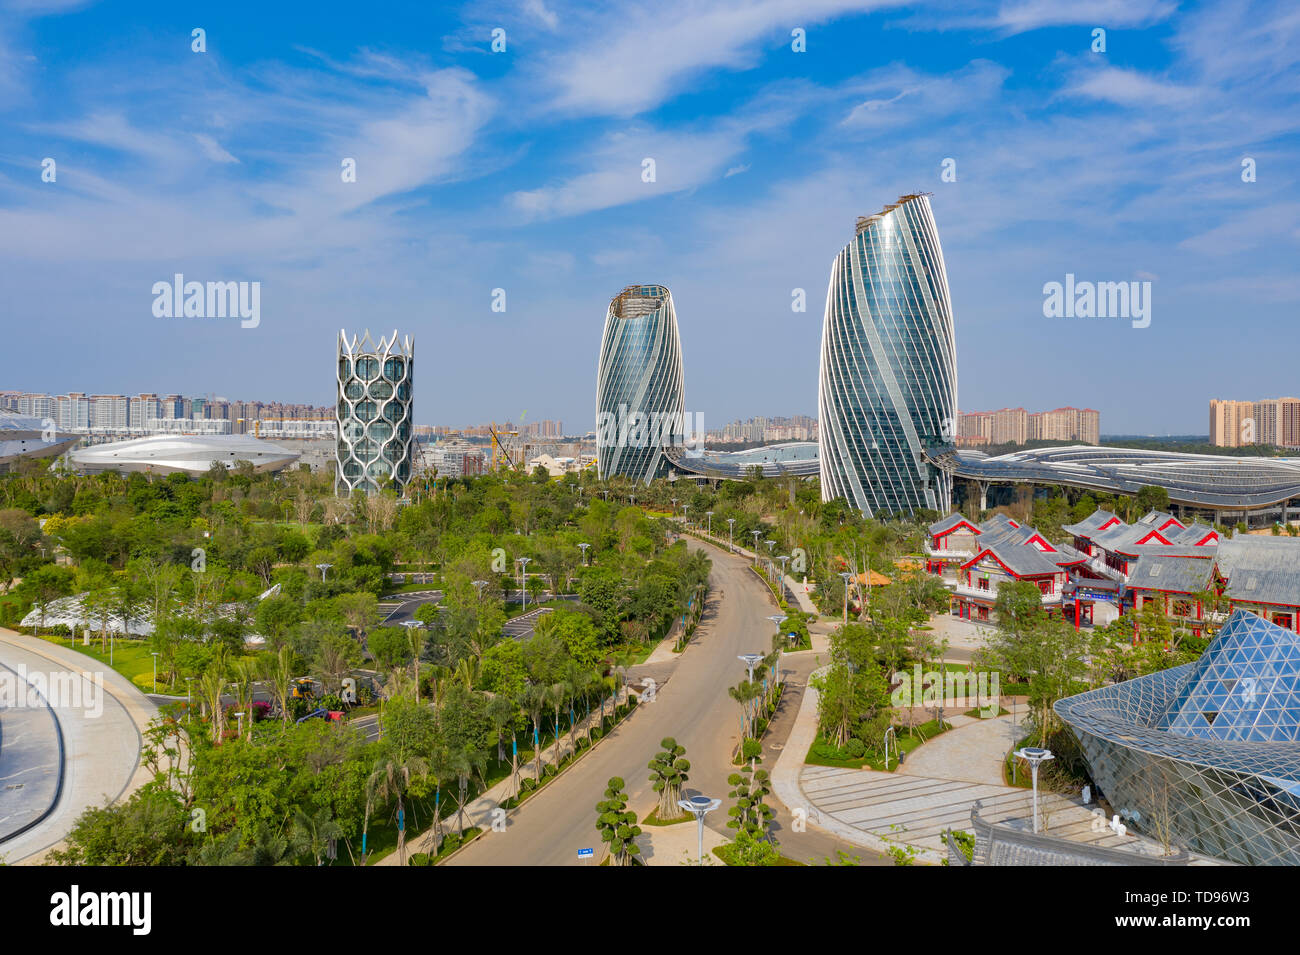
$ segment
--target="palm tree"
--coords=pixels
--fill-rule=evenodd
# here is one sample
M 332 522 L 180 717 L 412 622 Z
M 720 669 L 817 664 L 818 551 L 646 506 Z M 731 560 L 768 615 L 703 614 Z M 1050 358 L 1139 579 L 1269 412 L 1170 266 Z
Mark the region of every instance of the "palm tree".
M 367 796 L 365 819 L 363 826 L 363 847 L 368 829 L 368 821 L 372 806 L 377 799 L 387 800 L 396 796 L 398 817 L 403 824 L 398 833 L 399 864 L 405 865 L 405 796 L 413 780 L 426 777 L 429 772 L 429 763 L 423 756 L 409 755 L 401 758 L 392 756 L 382 758 L 367 780 L 366 788 Z
M 484 782 L 483 777 L 486 765 L 486 758 L 484 753 L 476 747 L 470 745 L 448 754 L 448 765 L 457 778 L 457 834 L 463 837 L 465 826 L 465 807 L 468 800 L 468 787 L 472 777 L 476 772 Z
M 287 725 L 289 720 L 289 710 L 288 706 L 290 687 L 293 678 L 292 659 L 292 651 L 286 646 L 281 648 L 274 656 L 264 654 L 261 659 L 261 674 L 267 683 L 269 683 L 282 717 L 282 722 Z
M 255 659 L 245 657 L 235 660 L 232 669 L 234 694 L 238 708 L 247 715 L 247 739 L 252 739 L 254 684 L 259 674 L 260 667 Z
M 221 698 L 226 685 L 224 667 L 215 660 L 203 673 L 198 682 L 198 693 L 211 720 L 211 729 L 213 742 L 219 745 L 223 737 L 225 725 L 225 717 Z
M 290 839 L 290 844 L 296 854 L 309 854 L 314 858 L 316 866 L 320 866 L 331 842 L 341 837 L 343 833 L 338 823 L 332 819 L 328 807 L 320 807 L 315 813 L 310 815 L 301 808 L 295 810 Z
M 753 702 L 761 692 L 761 685 L 743 679 L 738 685 L 728 689 L 729 694 L 741 707 L 742 740 L 750 738 L 751 734 Z
M 549 699 L 549 692 L 546 686 L 538 684 L 530 684 L 525 690 L 522 702 L 533 724 L 534 731 L 535 763 L 535 780 L 540 783 L 543 764 L 543 758 L 540 731 L 540 719 Z

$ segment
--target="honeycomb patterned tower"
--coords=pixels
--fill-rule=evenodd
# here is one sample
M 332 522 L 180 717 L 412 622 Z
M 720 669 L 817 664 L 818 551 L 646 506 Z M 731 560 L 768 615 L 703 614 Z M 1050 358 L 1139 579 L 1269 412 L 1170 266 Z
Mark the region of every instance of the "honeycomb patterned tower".
M 335 494 L 346 495 L 358 489 L 373 494 L 388 483 L 401 493 L 411 476 L 413 461 L 412 413 L 413 385 L 413 339 L 408 336 L 399 343 L 397 332 L 373 342 L 368 330 L 359 338 L 340 331 L 338 354 L 336 417 L 337 427 Z

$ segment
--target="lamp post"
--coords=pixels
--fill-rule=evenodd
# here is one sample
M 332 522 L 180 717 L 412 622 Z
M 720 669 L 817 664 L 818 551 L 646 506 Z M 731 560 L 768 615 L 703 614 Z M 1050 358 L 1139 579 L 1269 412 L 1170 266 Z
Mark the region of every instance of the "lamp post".
M 682 504 L 684 526 L 689 528 L 689 523 L 687 515 L 688 510 L 690 505 L 686 503 Z
M 757 566 L 757 553 L 758 539 L 762 533 L 758 530 L 754 530 L 750 532 L 754 539 L 754 544 L 753 548 L 754 552 L 754 565 Z
M 753 679 L 754 669 L 763 658 L 762 654 L 754 653 L 745 653 L 737 658 L 746 664 L 748 671 L 748 680 L 752 683 Z
M 330 563 L 321 563 L 314 566 L 321 572 L 322 584 L 326 579 L 326 573 L 333 565 Z
M 844 614 L 844 624 L 847 625 L 848 619 L 849 585 L 849 581 L 852 575 L 849 571 L 843 571 L 839 573 L 844 582 L 845 591 Z
M 778 591 L 784 600 L 784 571 L 786 564 L 791 558 L 789 555 L 782 555 L 775 558 L 780 564 L 780 573 L 778 585 Z
M 706 511 L 707 523 L 707 532 L 711 537 L 711 519 L 713 515 L 714 511 Z
M 186 716 L 187 722 L 189 722 L 192 708 L 192 697 L 191 693 L 193 676 L 185 677 L 187 686 L 187 703 Z
M 699 795 L 677 801 L 679 807 L 693 814 L 697 820 L 698 850 L 698 865 L 703 865 L 703 853 L 702 840 L 704 824 L 704 818 L 707 814 L 720 806 L 722 800 Z
M 734 547 L 733 541 L 734 533 L 734 528 L 735 518 L 728 518 L 727 522 L 729 526 L 729 552 L 734 552 Z
M 769 569 L 768 578 L 770 582 L 771 557 L 775 543 L 777 543 L 772 539 L 766 539 L 764 542 L 769 550 Z
M 472 584 L 475 588 L 477 593 L 476 595 L 478 600 L 481 601 L 481 596 L 483 589 L 489 585 L 488 581 L 479 579 L 472 581 Z
M 531 561 L 531 557 L 521 557 L 516 559 L 520 565 L 521 583 L 521 613 L 526 607 L 526 564 Z
M 1024 747 L 1015 752 L 1015 756 L 1026 760 L 1031 766 L 1033 794 L 1033 832 L 1038 834 L 1039 828 L 1038 798 L 1037 781 L 1039 765 L 1054 758 L 1053 754 L 1048 749 L 1037 747 Z
M 583 558 L 583 567 L 587 566 L 587 550 L 591 545 L 585 541 L 577 545 L 581 550 Z
M 157 657 L 159 656 L 159 652 L 151 652 L 150 654 L 153 659 L 152 661 L 153 667 L 153 691 L 157 693 L 157 679 L 156 675 L 157 671 Z

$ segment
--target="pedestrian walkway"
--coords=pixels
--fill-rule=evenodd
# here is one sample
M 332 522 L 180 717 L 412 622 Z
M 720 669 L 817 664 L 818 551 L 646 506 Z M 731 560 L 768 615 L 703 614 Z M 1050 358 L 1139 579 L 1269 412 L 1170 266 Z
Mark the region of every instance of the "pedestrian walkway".
M 773 791 L 794 813 L 802 809 L 808 823 L 854 844 L 878 851 L 910 847 L 917 862 L 940 864 L 947 854 L 942 832 L 969 828 L 971 808 L 979 800 L 984 820 L 1032 831 L 1032 790 L 1003 784 L 1000 767 L 1008 749 L 1021 732 L 1008 716 L 987 720 L 959 715 L 948 720 L 955 727 L 916 748 L 896 772 L 812 766 L 802 762 L 816 737 L 817 689 L 808 686 L 788 742 L 773 772 Z M 1057 794 L 1039 793 L 1040 832 L 1084 844 L 1160 856 L 1163 848 L 1153 841 L 1132 833 L 1120 837 L 1107 827 L 1100 809 Z
M 667 826 L 642 826 L 642 834 L 634 840 L 641 849 L 640 858 L 644 864 L 653 866 L 698 865 L 699 827 L 693 819 L 689 818 L 681 823 Z M 721 866 L 725 864 L 711 851 L 716 847 L 728 843 L 727 837 L 705 825 L 703 835 L 703 865 Z

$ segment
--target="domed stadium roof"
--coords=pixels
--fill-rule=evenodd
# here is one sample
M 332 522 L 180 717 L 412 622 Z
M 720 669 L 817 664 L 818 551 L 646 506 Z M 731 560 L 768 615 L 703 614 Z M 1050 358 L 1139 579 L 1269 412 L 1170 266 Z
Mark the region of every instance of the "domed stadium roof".
M 298 460 L 299 453 L 249 435 L 186 435 L 160 434 L 141 438 L 79 448 L 70 455 L 73 465 L 82 472 L 93 473 L 106 471 L 164 473 L 182 472 L 197 475 L 207 472 L 216 461 L 230 468 L 240 461 L 250 461 L 257 471 L 278 471 Z
M 0 410 L 0 471 L 5 470 L 20 458 L 41 458 L 57 456 L 75 444 L 79 437 L 65 433 L 59 434 L 47 419 L 18 414 L 5 410 Z

